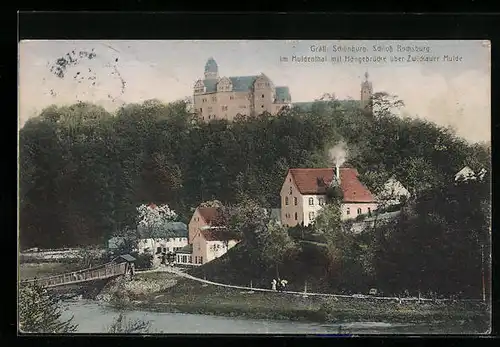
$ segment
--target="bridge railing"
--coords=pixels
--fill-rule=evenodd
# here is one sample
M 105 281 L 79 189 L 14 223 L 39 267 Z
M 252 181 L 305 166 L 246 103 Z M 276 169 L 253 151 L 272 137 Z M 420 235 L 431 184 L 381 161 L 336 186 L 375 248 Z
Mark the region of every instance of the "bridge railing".
M 106 278 L 115 276 L 125 274 L 127 263 L 108 263 L 103 265 L 89 269 L 81 270 L 48 277 L 21 281 L 22 284 L 35 283 L 45 287 L 52 287 L 72 283 L 76 283 L 103 278 Z

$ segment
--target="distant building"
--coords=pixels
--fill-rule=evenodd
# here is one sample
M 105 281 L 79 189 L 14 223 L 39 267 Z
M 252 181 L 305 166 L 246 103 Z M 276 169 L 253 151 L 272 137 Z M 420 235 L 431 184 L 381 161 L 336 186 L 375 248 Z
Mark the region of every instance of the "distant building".
M 273 115 L 277 114 L 283 107 L 288 106 L 291 102 L 291 97 L 288 86 L 275 86 L 268 76 L 262 73 L 258 75 L 244 76 L 240 76 L 220 77 L 217 63 L 213 58 L 209 58 L 205 66 L 204 78 L 196 81 L 194 88 L 193 99 L 194 109 L 201 120 L 209 121 L 215 119 L 221 119 L 232 120 L 238 115 L 244 115 L 259 114 L 267 112 Z
M 396 205 L 400 204 L 404 199 L 410 198 L 411 194 L 395 177 L 391 177 L 384 185 L 381 193 L 377 196 L 377 200 L 378 200 L 387 206 Z
M 193 238 L 192 249 L 192 257 L 194 265 L 200 265 L 205 264 L 225 254 L 230 249 L 240 242 L 239 238 L 233 234 L 227 231 L 226 227 L 218 227 L 206 226 L 199 229 Z
M 475 172 L 468 166 L 466 166 L 458 172 L 455 176 L 455 181 L 459 181 L 464 180 L 462 181 L 471 180 L 475 180 L 476 178 Z
M 147 237 L 145 232 L 139 228 L 139 233 L 145 235 L 144 237 L 139 239 L 136 247 L 136 251 L 141 254 L 143 253 L 158 254 L 170 252 L 175 252 L 188 244 L 188 234 L 187 225 L 181 222 L 170 222 L 165 225 L 164 235 L 160 235 L 154 238 Z M 113 237 L 108 242 L 108 249 L 112 251 L 120 248 L 125 243 L 125 239 L 122 237 Z
M 369 217 L 359 221 L 354 221 L 350 230 L 354 233 L 360 233 L 364 231 L 369 230 L 373 228 L 377 225 L 379 226 L 387 223 L 395 219 L 400 215 L 401 211 L 396 211 L 392 212 L 388 212 Z
M 340 108 L 345 110 L 358 108 L 367 110 L 371 110 L 372 106 L 373 87 L 371 82 L 369 81 L 369 77 L 368 73 L 365 73 L 365 80 L 361 83 L 360 94 L 360 100 L 350 99 L 334 99 L 331 95 L 325 99 L 323 98 L 318 100 L 306 102 L 295 102 L 291 105 L 300 109 L 303 111 L 309 112 L 312 111 L 315 106 L 327 105 L 329 102 L 334 101 L 338 104 Z
M 198 206 L 194 212 L 192 217 L 189 223 L 189 227 L 188 243 L 192 244 L 194 238 L 197 233 L 204 228 L 210 226 L 215 226 L 221 213 L 220 207 L 202 207 Z
M 334 168 L 303 168 L 289 169 L 281 190 L 281 220 L 283 225 L 294 226 L 302 223 L 306 226 L 313 222 L 317 214 L 326 202 L 327 197 L 326 193 L 327 189 L 333 180 L 337 180 L 343 193 L 342 212 L 341 218 L 344 220 L 356 218 L 358 215 L 369 214 L 377 209 L 378 205 L 372 193 L 359 181 L 357 170 L 353 168 L 338 167 Z

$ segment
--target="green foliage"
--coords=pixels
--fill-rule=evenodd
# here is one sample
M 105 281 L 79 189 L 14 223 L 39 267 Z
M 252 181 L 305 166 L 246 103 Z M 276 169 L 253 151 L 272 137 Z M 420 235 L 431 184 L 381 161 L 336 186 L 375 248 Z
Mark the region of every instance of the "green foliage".
M 72 323 L 73 318 L 66 320 L 61 319 L 62 313 L 61 309 L 57 301 L 48 293 L 46 289 L 35 284 L 27 284 L 21 286 L 19 290 L 19 304 L 18 308 L 19 320 L 19 328 L 22 332 L 35 333 L 68 333 L 75 332 L 78 327 Z
M 267 232 L 263 238 L 261 247 L 262 259 L 267 262 L 276 266 L 277 277 L 279 277 L 279 272 L 278 265 L 291 255 L 298 250 L 297 245 L 289 235 L 286 227 L 280 225 L 273 221 L 270 221 L 267 226 Z
M 136 259 L 135 263 L 135 267 L 138 269 L 143 270 L 151 269 L 153 265 L 153 255 L 148 253 L 140 253 L 142 254 L 133 253 L 133 255 Z
M 29 120 L 20 131 L 20 242 L 23 247 L 53 247 L 102 243 L 118 231 L 127 230 L 131 240 L 137 237 L 135 229 L 136 206 L 148 202 L 165 203 L 187 221 L 191 218 L 193 208 L 203 201 L 219 200 L 225 206 L 222 221 L 243 237 L 245 247 L 255 260 L 265 245 L 269 219 L 261 209 L 280 206 L 279 192 L 289 167 L 320 167 L 328 165 L 328 148 L 342 140 L 347 143 L 349 151 L 348 163 L 359 170 L 361 180 L 375 193 L 388 178 L 394 175 L 418 200 L 407 202 L 397 223 L 380 226 L 372 234 L 352 235 L 343 231 L 350 229 L 340 222 L 340 211 L 335 209 L 340 194 L 316 218 L 315 227 L 327 241 L 331 263 L 330 280 L 341 286 L 360 286 L 376 283 L 396 292 L 403 286 L 424 286 L 422 274 L 434 273 L 431 281 L 445 290 L 452 284 L 445 284 L 449 268 L 465 269 L 462 274 L 451 271 L 451 277 L 476 291 L 478 283 L 474 269 L 468 269 L 469 264 L 478 264 L 478 247 L 466 230 L 475 230 L 484 248 L 488 245 L 477 221 L 491 215 L 491 206 L 485 198 L 468 201 L 484 190 L 476 185 L 461 196 L 462 186 L 449 186 L 455 174 L 467 164 L 476 172 L 481 168 L 490 169 L 491 146 L 487 144 L 472 145 L 459 138 L 450 130 L 420 119 L 403 118 L 393 115 L 402 104 L 396 97 L 381 93 L 374 96 L 372 114 L 341 105 L 334 100 L 324 104 L 315 104 L 307 113 L 296 108 L 283 110 L 279 116 L 262 115 L 238 118 L 232 123 L 222 120 L 206 123 L 195 121 L 182 101 L 166 105 L 154 100 L 122 107 L 113 116 L 97 106 L 82 103 L 67 107 L 48 107 L 39 117 Z

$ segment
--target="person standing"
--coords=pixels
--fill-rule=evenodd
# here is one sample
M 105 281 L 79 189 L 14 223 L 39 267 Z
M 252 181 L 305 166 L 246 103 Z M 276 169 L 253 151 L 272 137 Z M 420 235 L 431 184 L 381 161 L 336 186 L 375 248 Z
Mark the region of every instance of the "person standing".
M 272 290 L 275 291 L 277 290 L 277 283 L 276 279 L 273 279 L 271 283 L 272 287 Z

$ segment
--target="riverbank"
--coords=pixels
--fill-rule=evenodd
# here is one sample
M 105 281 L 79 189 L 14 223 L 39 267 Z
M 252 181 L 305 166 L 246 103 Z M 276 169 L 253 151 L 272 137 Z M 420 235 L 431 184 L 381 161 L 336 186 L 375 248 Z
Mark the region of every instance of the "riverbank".
M 123 309 L 137 309 L 158 312 L 183 313 L 211 315 L 252 319 L 281 320 L 324 323 L 347 322 L 382 322 L 404 324 L 439 324 L 443 322 L 459 326 L 464 324 L 470 327 L 470 333 L 485 333 L 489 326 L 489 315 L 483 304 L 458 302 L 425 303 L 385 301 L 371 299 L 337 298 L 330 298 L 279 293 L 267 293 L 227 288 L 202 283 L 165 272 L 138 273 L 133 281 L 124 281 L 114 284 L 107 290 L 108 300 L 112 306 Z

